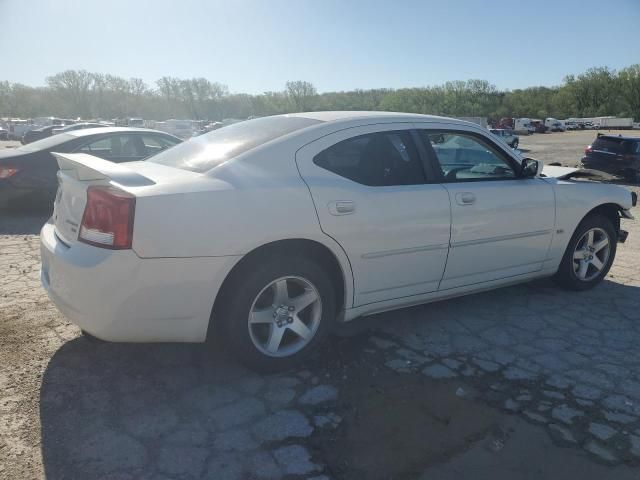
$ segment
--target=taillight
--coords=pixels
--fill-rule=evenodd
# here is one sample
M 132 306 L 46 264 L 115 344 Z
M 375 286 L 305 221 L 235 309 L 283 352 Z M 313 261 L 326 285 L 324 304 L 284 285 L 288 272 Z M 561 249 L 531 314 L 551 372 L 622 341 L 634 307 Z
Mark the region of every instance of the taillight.
M 585 154 L 588 154 L 592 152 L 592 146 L 590 145 L 588 145 L 585 150 Z
M 18 172 L 18 168 L 11 166 L 0 166 L 0 179 L 6 179 L 14 175 Z
M 100 247 L 112 249 L 130 249 L 132 245 L 133 229 L 135 206 L 135 197 L 119 189 L 108 186 L 90 186 L 87 190 L 87 201 L 81 223 L 78 240 L 85 243 Z

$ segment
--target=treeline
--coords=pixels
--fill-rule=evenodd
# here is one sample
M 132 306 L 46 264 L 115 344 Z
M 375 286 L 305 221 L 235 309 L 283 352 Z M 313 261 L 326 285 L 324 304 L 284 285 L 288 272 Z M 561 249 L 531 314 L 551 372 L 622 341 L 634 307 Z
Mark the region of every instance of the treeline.
M 559 118 L 613 115 L 640 119 L 640 63 L 617 71 L 604 67 L 592 68 L 581 74 L 566 76 L 562 85 L 555 87 L 535 87 L 505 91 L 499 90 L 486 80 L 453 81 L 429 87 L 394 89 L 377 89 L 319 93 L 311 83 L 304 81 L 288 81 L 283 90 L 255 95 L 231 93 L 226 85 L 202 78 L 184 79 L 163 76 L 152 87 L 139 78 L 125 78 L 80 70 L 69 70 L 46 78 L 46 87 L 32 87 L 0 80 L 0 117 L 16 117 L 27 118 L 49 115 L 71 118 L 112 118 L 141 117 L 147 119 L 183 118 L 217 120 L 312 110 L 384 110 L 455 116 L 484 116 L 494 119 L 505 117 Z

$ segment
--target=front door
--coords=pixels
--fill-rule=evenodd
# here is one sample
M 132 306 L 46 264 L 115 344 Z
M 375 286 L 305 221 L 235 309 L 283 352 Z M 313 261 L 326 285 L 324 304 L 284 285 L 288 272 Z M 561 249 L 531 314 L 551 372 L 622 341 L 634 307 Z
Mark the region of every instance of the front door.
M 429 183 L 410 130 L 411 124 L 389 124 L 352 128 L 326 136 L 307 145 L 297 152 L 296 159 L 301 175 L 309 187 L 318 215 L 322 230 L 337 241 L 346 252 L 354 272 L 354 306 L 421 294 L 437 290 L 446 262 L 450 231 L 450 209 L 449 196 L 445 187 L 437 183 Z
M 435 157 L 435 163 L 442 173 L 443 186 L 448 190 L 452 208 L 451 246 L 445 272 L 440 286 L 441 290 L 513 277 L 541 270 L 551 242 L 555 220 L 555 200 L 552 186 L 540 178 L 519 178 L 519 165 L 502 148 L 483 135 L 469 131 L 439 130 L 421 130 L 420 134 L 426 147 Z

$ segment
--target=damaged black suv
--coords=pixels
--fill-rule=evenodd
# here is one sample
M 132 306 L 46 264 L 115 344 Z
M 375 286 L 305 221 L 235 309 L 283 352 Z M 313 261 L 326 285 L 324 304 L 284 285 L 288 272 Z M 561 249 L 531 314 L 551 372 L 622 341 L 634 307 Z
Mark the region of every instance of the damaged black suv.
M 594 142 L 586 148 L 585 155 L 581 161 L 584 168 L 599 170 L 617 176 L 622 177 L 634 183 L 640 182 L 640 137 L 628 137 L 600 134 L 598 135 Z

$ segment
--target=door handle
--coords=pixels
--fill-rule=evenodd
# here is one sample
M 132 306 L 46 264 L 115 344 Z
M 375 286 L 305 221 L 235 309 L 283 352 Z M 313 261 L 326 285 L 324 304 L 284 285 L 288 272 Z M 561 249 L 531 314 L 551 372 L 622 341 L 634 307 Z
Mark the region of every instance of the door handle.
M 333 201 L 328 203 L 328 209 L 331 214 L 336 216 L 352 214 L 355 210 L 355 202 L 343 200 L 344 201 Z
M 462 192 L 456 194 L 456 200 L 459 205 L 470 205 L 474 204 L 476 200 L 476 197 L 473 193 L 469 192 Z

